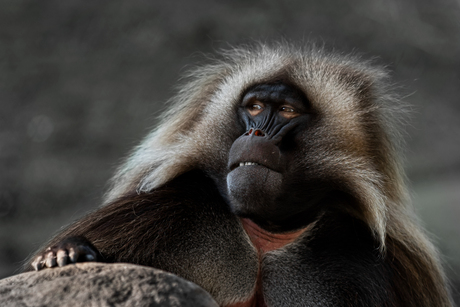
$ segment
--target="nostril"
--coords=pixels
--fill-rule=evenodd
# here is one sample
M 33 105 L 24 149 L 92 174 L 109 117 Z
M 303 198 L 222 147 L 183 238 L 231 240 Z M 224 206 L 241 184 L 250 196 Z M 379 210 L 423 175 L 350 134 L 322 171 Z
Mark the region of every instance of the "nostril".
M 245 133 L 245 135 L 251 135 L 253 131 L 252 127 L 250 130 Z
M 265 134 L 262 130 L 256 129 L 251 128 L 251 129 L 247 131 L 244 135 L 249 136 L 251 135 L 263 137 L 265 136 Z
M 261 137 L 265 136 L 265 135 L 262 131 L 257 129 L 257 130 L 254 131 L 254 135 L 257 136 L 261 136 Z

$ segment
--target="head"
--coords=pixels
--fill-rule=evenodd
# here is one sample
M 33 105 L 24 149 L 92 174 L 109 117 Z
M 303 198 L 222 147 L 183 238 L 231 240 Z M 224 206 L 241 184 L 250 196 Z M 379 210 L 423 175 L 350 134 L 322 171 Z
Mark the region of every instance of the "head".
M 331 54 L 317 48 L 299 49 L 289 46 L 268 47 L 261 45 L 252 49 L 237 49 L 224 53 L 222 59 L 191 72 L 187 83 L 179 94 L 170 101 L 171 106 L 156 130 L 147 137 L 116 176 L 113 188 L 108 195 L 108 201 L 135 189 L 141 192 L 147 192 L 190 170 L 201 169 L 211 177 L 235 214 L 249 218 L 265 229 L 276 232 L 290 231 L 304 226 L 312 221 L 324 210 L 334 209 L 347 211 L 366 222 L 382 241 L 385 235 L 387 218 L 392 206 L 404 199 L 404 187 L 392 140 L 393 134 L 390 121 L 394 100 L 386 91 L 386 72 L 358 59 Z

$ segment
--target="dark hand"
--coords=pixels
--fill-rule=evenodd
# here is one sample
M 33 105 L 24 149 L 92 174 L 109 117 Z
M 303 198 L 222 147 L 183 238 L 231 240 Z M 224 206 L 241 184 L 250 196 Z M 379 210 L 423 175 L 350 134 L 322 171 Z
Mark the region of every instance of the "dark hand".
M 32 263 L 32 267 L 37 271 L 38 271 L 44 268 L 50 268 L 58 266 L 62 267 L 68 264 L 80 262 L 93 261 L 97 261 L 100 259 L 100 255 L 97 249 L 84 237 L 67 237 L 56 245 L 48 248 L 36 257 Z

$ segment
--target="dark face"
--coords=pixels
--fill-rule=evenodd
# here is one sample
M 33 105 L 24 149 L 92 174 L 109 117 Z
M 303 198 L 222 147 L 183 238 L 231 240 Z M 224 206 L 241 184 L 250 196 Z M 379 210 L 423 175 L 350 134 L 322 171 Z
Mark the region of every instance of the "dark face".
M 239 110 L 239 117 L 245 128 L 245 133 L 235 140 L 230 150 L 228 165 L 229 172 L 227 176 L 227 194 L 232 209 L 237 215 L 251 219 L 265 229 L 273 231 L 286 231 L 305 226 L 314 216 L 315 200 L 319 195 L 310 195 L 305 189 L 307 182 L 300 162 L 303 158 L 299 149 L 303 146 L 302 137 L 307 130 L 312 121 L 313 115 L 307 99 L 301 91 L 285 84 L 262 84 L 252 88 L 244 95 Z

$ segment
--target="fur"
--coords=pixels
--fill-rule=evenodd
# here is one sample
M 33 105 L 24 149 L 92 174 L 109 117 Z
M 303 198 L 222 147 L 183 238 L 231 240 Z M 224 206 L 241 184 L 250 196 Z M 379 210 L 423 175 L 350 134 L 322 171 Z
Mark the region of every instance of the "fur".
M 126 261 L 155 266 L 174 272 L 203 286 L 223 305 L 242 300 L 255 292 L 251 285 L 257 277 L 257 256 L 238 220 L 228 212 L 213 182 L 226 175 L 229 148 L 240 133 L 233 123 L 237 120 L 236 110 L 245 91 L 256 84 L 280 81 L 288 82 L 304 92 L 319 117 L 309 134 L 308 145 L 301 149 L 303 175 L 315 178 L 333 178 L 353 200 L 334 200 L 336 204 L 322 215 L 297 244 L 291 244 L 284 249 L 267 253 L 262 260 L 267 278 L 264 287 L 274 290 L 265 297 L 270 306 L 320 304 L 311 297 L 322 296 L 324 306 L 452 306 L 437 252 L 417 223 L 407 193 L 404 174 L 398 156 L 399 133 L 397 129 L 403 104 L 392 93 L 387 71 L 357 56 L 343 56 L 314 46 L 299 48 L 284 44 L 272 46 L 260 44 L 249 48 L 238 48 L 223 52 L 220 58 L 189 73 L 177 95 L 168 102 L 169 108 L 157 128 L 144 139 L 118 171 L 106 196 L 103 208 L 68 229 L 50 243 L 55 243 L 69 235 L 85 235 L 109 261 Z M 203 227 L 212 227 L 213 222 L 198 222 L 207 218 L 225 226 L 211 230 L 219 233 L 206 235 L 192 227 L 197 238 L 207 239 L 212 262 L 200 257 L 203 246 L 189 260 L 181 258 L 186 249 L 175 250 L 162 244 L 184 240 L 184 230 L 171 224 L 179 222 L 177 216 L 186 219 L 189 208 L 191 219 Z M 218 273 L 200 277 L 190 261 L 200 267 L 208 265 L 211 271 L 224 267 L 229 270 L 229 276 L 237 276 L 242 272 L 250 272 L 247 278 L 236 285 L 215 280 Z M 305 299 L 287 304 L 285 295 L 291 291 L 304 295 Z M 241 258 L 222 260 L 223 266 L 218 261 L 233 249 L 241 250 Z M 190 191 L 194 189 L 206 189 L 209 200 Z M 165 251 L 165 259 L 177 257 L 178 266 L 162 260 L 161 251 Z M 355 254 L 340 253 L 346 248 L 342 241 L 354 247 Z M 229 242 L 228 248 L 217 242 L 214 251 L 212 244 L 223 239 Z M 183 243 L 193 250 L 196 239 Z M 176 184 L 182 180 L 194 188 Z M 365 299 L 355 301 L 351 298 L 360 295 Z M 323 222 L 333 226 L 323 229 Z M 125 225 L 126 229 L 118 229 L 116 225 Z M 134 231 L 143 235 L 135 239 Z M 273 261 L 286 264 L 272 266 Z M 342 273 L 347 266 L 355 268 Z M 168 192 L 170 185 L 176 194 Z M 191 183 L 198 182 L 201 188 Z

